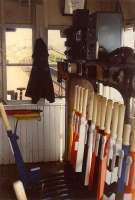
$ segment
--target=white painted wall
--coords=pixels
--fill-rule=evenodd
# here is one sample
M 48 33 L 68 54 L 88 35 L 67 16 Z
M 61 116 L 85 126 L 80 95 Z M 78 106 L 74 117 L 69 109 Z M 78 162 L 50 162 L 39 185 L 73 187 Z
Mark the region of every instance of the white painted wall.
M 65 150 L 65 100 L 60 99 L 56 99 L 56 102 L 52 104 L 47 103 L 46 102 L 44 106 L 30 105 L 12 105 L 5 106 L 5 109 L 38 109 L 36 108 L 43 110 L 41 114 L 41 121 L 35 120 L 20 120 L 18 125 L 17 134 L 19 137 L 18 143 L 23 156 L 25 162 L 31 162 L 54 161 L 59 161 L 63 155 Z M 0 164 L 9 164 L 14 163 L 14 160 L 13 155 L 11 150 L 6 132 L 3 126 L 2 120 L 0 118 Z M 13 129 L 14 129 L 16 121 L 17 120 L 12 117 L 8 117 L 10 121 L 12 128 Z M 60 153 L 61 148 L 60 144 L 62 144 L 62 149 Z

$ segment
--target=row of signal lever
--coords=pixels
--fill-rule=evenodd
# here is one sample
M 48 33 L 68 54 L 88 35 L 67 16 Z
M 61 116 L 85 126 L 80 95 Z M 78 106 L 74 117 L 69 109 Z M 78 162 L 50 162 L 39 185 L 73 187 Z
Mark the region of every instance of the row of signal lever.
M 100 95 L 98 95 L 91 90 L 76 85 L 75 87 L 74 104 L 70 126 L 69 150 L 69 154 L 68 158 L 75 172 L 78 172 L 83 175 L 84 183 L 85 186 L 96 195 L 96 199 L 99 200 L 103 199 L 104 200 L 109 199 L 135 200 L 135 131 L 133 128 L 131 131 L 131 125 L 125 122 L 125 111 L 126 107 L 123 103 L 115 102 Z

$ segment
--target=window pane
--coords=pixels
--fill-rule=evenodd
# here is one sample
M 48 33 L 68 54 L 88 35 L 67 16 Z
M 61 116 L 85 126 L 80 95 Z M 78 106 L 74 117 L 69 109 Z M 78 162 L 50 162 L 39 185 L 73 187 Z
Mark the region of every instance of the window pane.
M 31 67 L 29 66 L 7 66 L 7 100 L 26 100 L 30 99 L 31 98 L 25 97 L 25 93 L 27 86 L 31 70 Z M 20 95 L 20 91 L 22 88 L 22 99 L 21 99 Z
M 66 50 L 65 45 L 66 38 L 62 38 L 60 35 L 60 30 L 48 30 L 48 44 L 49 60 L 49 64 L 51 68 L 51 73 L 54 87 L 55 95 L 56 97 L 65 96 L 65 83 L 63 80 L 62 83 L 57 82 L 57 61 L 63 61 L 65 58 L 64 51 Z
M 60 30 L 48 30 L 48 42 L 49 58 L 49 64 L 56 64 L 58 60 L 59 61 L 60 61 L 64 59 L 65 59 L 65 55 L 64 54 L 65 48 L 64 43 L 65 45 L 66 38 L 61 38 L 60 34 Z
M 134 33 L 133 28 L 131 28 L 126 30 L 125 29 L 124 35 L 124 39 L 123 37 L 124 41 L 124 46 L 133 48 L 134 50 L 135 41 L 135 37 Z
M 32 57 L 32 29 L 30 28 L 17 28 L 15 29 L 7 29 L 6 36 L 6 60 L 7 64 L 31 64 L 32 62 L 31 55 Z

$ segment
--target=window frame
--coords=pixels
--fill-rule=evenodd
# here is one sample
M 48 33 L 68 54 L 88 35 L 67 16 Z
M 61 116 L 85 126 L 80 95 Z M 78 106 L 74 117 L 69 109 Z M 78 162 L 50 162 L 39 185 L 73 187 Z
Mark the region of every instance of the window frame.
M 6 29 L 9 28 L 31 28 L 32 32 L 32 51 L 33 49 L 34 35 L 33 30 L 33 26 L 31 25 L 19 25 L 21 24 L 17 25 L 14 24 L 10 25 L 12 24 L 8 25 L 5 25 L 5 36 L 6 34 Z M 25 64 L 21 63 L 22 64 L 16 63 L 8 64 L 6 63 L 7 66 L 30 66 L 33 64 L 29 64 L 23 63 Z M 6 36 L 5 38 L 5 46 L 6 44 Z M 6 49 L 4 50 L 6 51 Z M 5 53 L 6 56 L 6 52 Z
M 58 30 L 62 31 L 64 29 L 68 27 L 69 26 L 63 26 L 57 25 L 59 26 L 55 25 L 51 25 L 53 26 L 48 26 L 47 33 L 47 48 L 48 46 L 48 31 L 51 30 Z M 57 64 L 49 64 L 50 70 L 54 73 L 57 73 Z M 65 98 L 66 94 L 65 96 L 60 97 L 62 98 Z M 57 96 L 54 97 L 57 98 Z M 53 71 L 54 71 L 55 72 L 53 72 Z M 54 82 L 54 81 L 53 80 L 53 82 Z M 66 87 L 65 88 L 66 90 Z M 58 96 L 58 98 L 59 98 L 59 97 Z
M 0 74 L 2 78 L 1 77 L 2 87 L 1 93 L 2 95 L 2 100 L 8 105 L 31 105 L 31 100 L 7 100 L 7 66 L 27 66 L 32 66 L 32 65 L 24 63 L 26 64 L 22 65 L 24 64 L 9 64 L 7 65 L 6 60 L 6 28 L 32 28 L 32 49 L 33 51 L 34 43 L 34 42 L 36 38 L 36 30 L 34 25 L 26 24 L 6 24 L 4 25 L 0 24 L 1 31 L 2 37 L 0 38 L 2 45 L 4 54 L 3 52 L 2 57 L 2 63 L 0 63 Z M 66 28 L 68 26 L 58 26 L 54 25 L 52 26 L 48 26 L 48 27 L 45 31 L 46 38 L 45 38 L 47 46 L 48 46 L 48 30 L 60 30 L 60 31 Z M 51 64 L 53 65 L 49 65 L 52 70 L 53 70 L 54 65 L 56 68 L 56 64 Z M 43 103 L 41 99 L 42 105 Z M 56 96 L 55 98 L 57 98 Z
M 4 65 L 1 67 L 6 69 L 0 73 L 2 73 L 2 75 L 3 79 L 2 79 L 4 87 L 1 89 L 3 89 L 2 94 L 3 92 L 3 98 L 5 102 L 9 105 L 24 104 L 26 105 L 27 104 L 31 104 L 31 100 L 7 100 L 7 66 L 11 67 L 14 66 L 32 66 L 32 64 L 21 64 L 23 63 L 19 64 L 15 63 L 9 64 L 6 63 L 6 29 L 9 28 L 31 28 L 32 30 L 32 50 L 33 52 L 34 36 L 34 28 L 33 26 L 29 24 L 30 25 L 26 24 L 5 24 L 3 30 L 4 37 L 4 41 L 2 41 L 4 44 L 4 53 L 5 55 L 3 59 L 4 61 Z
M 123 45 L 124 46 L 125 46 L 124 41 L 124 34 L 126 31 L 127 30 L 133 29 L 134 35 L 134 52 L 135 50 L 135 31 L 134 26 L 130 24 L 130 25 L 125 26 L 123 32 L 123 43 L 122 41 Z

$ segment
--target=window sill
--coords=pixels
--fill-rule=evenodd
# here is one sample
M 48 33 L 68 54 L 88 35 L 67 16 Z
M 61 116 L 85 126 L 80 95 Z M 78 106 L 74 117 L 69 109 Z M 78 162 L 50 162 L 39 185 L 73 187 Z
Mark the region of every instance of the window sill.
M 55 101 L 54 103 L 50 103 L 46 100 L 44 99 L 40 99 L 37 104 L 32 104 L 31 100 L 8 100 L 6 101 L 6 105 L 4 106 L 20 106 L 18 105 L 23 106 L 38 106 L 53 105 L 51 106 L 59 104 L 65 104 L 65 97 L 55 97 Z
M 31 105 L 31 103 L 32 105 L 31 100 L 8 100 L 6 101 L 7 105 Z

